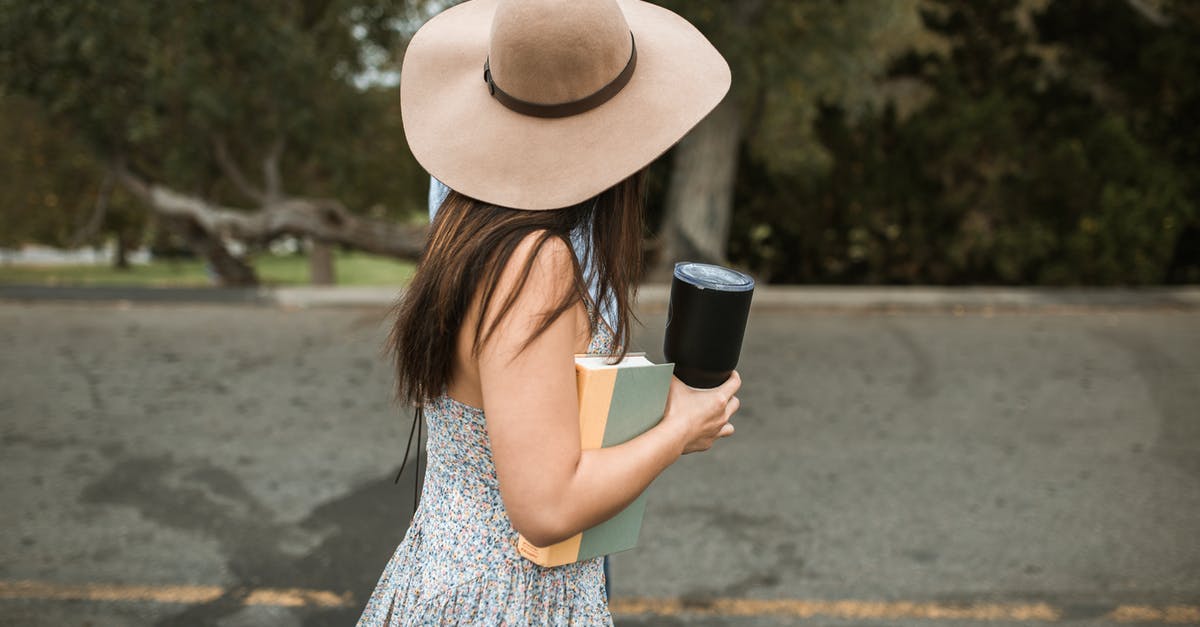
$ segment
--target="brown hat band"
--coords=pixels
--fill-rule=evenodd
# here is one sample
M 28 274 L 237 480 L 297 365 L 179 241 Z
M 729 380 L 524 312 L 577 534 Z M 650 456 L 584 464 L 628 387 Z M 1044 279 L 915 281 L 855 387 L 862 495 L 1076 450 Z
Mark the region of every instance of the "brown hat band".
M 597 91 L 580 99 L 564 103 L 552 104 L 535 103 L 519 99 L 505 92 L 494 82 L 490 70 L 490 57 L 485 60 L 484 79 L 492 96 L 506 107 L 520 114 L 545 118 L 558 118 L 579 114 L 597 107 L 611 99 L 628 83 L 632 76 L 636 65 L 636 46 L 631 32 L 631 55 L 624 69 L 611 81 Z

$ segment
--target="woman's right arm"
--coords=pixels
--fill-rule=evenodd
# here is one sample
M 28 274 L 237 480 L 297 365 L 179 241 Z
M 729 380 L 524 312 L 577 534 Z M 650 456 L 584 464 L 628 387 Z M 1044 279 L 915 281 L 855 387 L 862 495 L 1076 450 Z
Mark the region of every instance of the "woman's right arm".
M 737 374 L 715 390 L 694 390 L 673 379 L 663 420 L 653 428 L 623 445 L 595 450 L 581 451 L 574 363 L 575 346 L 587 335 L 586 325 L 580 325 L 582 302 L 555 321 L 548 329 L 522 350 L 522 345 L 566 291 L 573 289 L 571 250 L 561 240 L 551 239 L 537 252 L 528 277 L 513 306 L 480 351 L 478 363 L 484 410 L 502 497 L 513 526 L 533 544 L 544 546 L 566 539 L 613 516 L 631 502 L 681 454 L 708 449 L 716 439 L 734 433 L 728 421 L 740 404 L 735 395 L 741 383 Z M 488 328 L 498 309 L 518 283 L 522 268 L 532 253 L 534 235 L 522 241 L 502 273 L 484 329 Z
M 551 540 L 556 541 L 567 538 L 616 514 L 648 487 L 652 480 L 683 454 L 708 450 L 716 439 L 732 435 L 735 429 L 728 419 L 738 410 L 740 402 L 734 394 L 741 385 L 740 377 L 735 371 L 730 380 L 715 390 L 698 390 L 688 387 L 673 376 L 663 421 L 643 435 L 618 446 L 582 451 L 568 494 L 584 498 L 566 499 L 553 514 L 562 528 L 552 529 Z

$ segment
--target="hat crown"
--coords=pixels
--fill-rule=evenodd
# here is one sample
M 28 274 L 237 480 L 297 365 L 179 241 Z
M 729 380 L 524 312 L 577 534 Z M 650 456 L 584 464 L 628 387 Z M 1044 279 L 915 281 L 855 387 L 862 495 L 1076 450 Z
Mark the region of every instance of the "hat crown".
M 633 45 L 628 24 L 616 0 L 503 0 L 497 5 L 493 19 L 489 49 L 490 74 L 497 85 L 516 98 L 537 104 L 555 104 L 571 102 L 587 97 L 605 86 L 621 73 L 629 61 Z

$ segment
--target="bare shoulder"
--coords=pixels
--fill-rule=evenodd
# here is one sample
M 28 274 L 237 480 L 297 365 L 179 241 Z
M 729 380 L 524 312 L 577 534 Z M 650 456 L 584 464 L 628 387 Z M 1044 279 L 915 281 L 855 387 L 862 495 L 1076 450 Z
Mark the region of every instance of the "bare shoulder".
M 482 307 L 482 346 L 509 347 L 501 353 L 519 354 L 527 341 L 555 329 L 573 337 L 587 336 L 586 310 L 581 298 L 571 314 L 554 316 L 554 312 L 576 292 L 574 254 L 568 243 L 544 230 L 538 230 L 527 234 L 516 244 L 505 262 L 493 290 L 484 289 L 476 295 L 478 306 Z M 555 320 L 549 328 L 544 325 L 549 315 Z M 472 310 L 479 311 L 473 303 Z
M 560 238 L 539 230 L 530 233 L 523 237 L 507 262 L 501 277 L 497 291 L 503 300 L 512 290 L 520 290 L 519 298 L 534 308 L 541 309 L 552 307 L 564 297 L 566 292 L 573 289 L 575 269 L 574 254 L 569 245 Z
M 536 230 L 524 236 L 515 251 L 513 257 L 526 263 L 532 255 L 534 263 L 534 269 L 550 272 L 554 275 L 565 274 L 568 279 L 573 271 L 573 262 L 574 254 L 569 245 L 561 238 L 550 234 L 543 230 Z
M 451 395 L 477 407 L 485 406 L 482 382 L 488 367 L 510 369 L 514 358 L 524 352 L 526 340 L 538 333 L 546 315 L 554 310 L 566 295 L 565 290 L 571 289 L 574 271 L 571 248 L 559 238 L 551 236 L 542 241 L 547 232 L 540 230 L 525 235 L 514 247 L 492 288 L 488 290 L 487 279 L 477 290 L 468 307 L 457 348 L 457 381 L 451 385 Z M 571 316 L 563 316 L 552 331 L 563 332 L 561 322 L 570 325 L 565 331 L 568 335 L 586 335 L 587 320 L 577 312 Z M 478 329 L 482 329 L 478 353 L 473 345 Z M 485 297 L 488 305 L 483 309 Z

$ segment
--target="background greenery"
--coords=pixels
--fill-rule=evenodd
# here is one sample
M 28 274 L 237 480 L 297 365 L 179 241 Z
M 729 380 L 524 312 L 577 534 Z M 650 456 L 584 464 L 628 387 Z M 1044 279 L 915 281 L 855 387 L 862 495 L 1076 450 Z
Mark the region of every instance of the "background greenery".
M 1200 282 L 1200 3 L 1183 0 L 1047 0 L 752 2 L 759 17 L 742 19 L 745 4 L 697 0 L 666 3 L 704 29 L 735 67 L 735 94 L 743 104 L 728 259 L 768 281 L 805 283 L 1110 285 Z M 66 246 L 110 240 L 186 255 L 184 238 L 110 180 L 114 162 L 208 201 L 235 206 L 244 199 L 213 158 L 213 140 L 219 137 L 250 174 L 267 146 L 286 137 L 281 169 L 290 194 L 338 198 L 355 213 L 393 220 L 421 219 L 428 180 L 405 147 L 394 85 L 364 82 L 362 77 L 394 69 L 410 33 L 443 2 L 315 0 L 280 3 L 0 0 L 0 247 L 32 242 Z M 671 155 L 653 169 L 651 225 L 660 228 Z M 287 279 L 275 279 L 264 253 L 251 257 L 266 281 L 301 279 L 302 265 Z M 97 229 L 88 228 L 101 194 L 109 201 Z
M 900 102 L 890 99 L 857 116 L 837 104 L 825 103 L 813 127 L 831 158 L 831 168 L 811 177 L 776 177 L 750 153 L 740 171 L 731 254 L 776 281 L 854 283 L 1138 284 L 1200 281 L 1200 237 L 1197 208 L 1200 191 L 1200 103 L 1196 68 L 1200 67 L 1200 3 L 1164 3 L 1165 25 L 1155 25 L 1121 1 L 1063 0 L 1036 4 L 1009 0 L 962 2 L 945 0 L 922 5 L 922 24 L 946 43 L 943 51 L 903 53 L 892 62 L 886 80 L 907 82 L 924 90 L 923 103 L 902 115 Z

